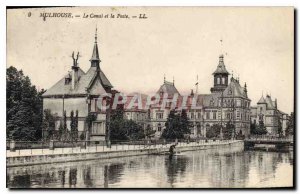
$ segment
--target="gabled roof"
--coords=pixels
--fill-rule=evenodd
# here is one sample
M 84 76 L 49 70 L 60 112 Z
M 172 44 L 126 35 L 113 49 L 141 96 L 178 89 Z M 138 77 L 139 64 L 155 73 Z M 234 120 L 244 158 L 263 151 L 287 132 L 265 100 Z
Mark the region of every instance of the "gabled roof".
M 266 102 L 263 96 L 261 96 L 260 100 L 256 103 L 258 104 L 266 104 Z
M 43 96 L 60 95 L 69 94 L 73 93 L 72 89 L 72 85 L 71 83 L 66 85 L 65 82 L 65 78 L 72 78 L 72 72 L 68 72 L 68 74 L 67 74 L 55 84 L 44 93 Z M 80 82 L 85 74 L 84 71 L 80 68 L 78 70 L 78 76 Z
M 156 92 L 160 94 L 162 93 L 166 93 L 170 96 L 172 96 L 177 93 L 179 96 L 180 94 L 173 83 L 172 82 L 164 81 L 164 84 L 160 86 L 159 90 Z
M 239 97 L 248 98 L 246 93 L 245 92 L 244 88 L 239 84 L 239 81 L 233 78 L 231 78 L 231 81 L 225 90 L 224 89 L 223 96 L 226 97 Z
M 85 73 L 79 68 L 78 72 L 79 74 L 79 80 L 76 85 L 74 90 L 72 90 L 72 84 L 65 84 L 65 77 L 72 77 L 70 73 L 69 73 L 65 76 L 53 86 L 49 89 L 43 94 L 44 97 L 48 96 L 57 95 L 82 95 L 87 94 L 87 90 L 86 89 L 92 86 L 94 79 L 96 79 L 97 75 L 97 67 L 90 67 L 90 69 Z M 103 72 L 100 69 L 100 82 L 101 80 L 103 86 L 107 88 L 111 88 L 113 87 Z

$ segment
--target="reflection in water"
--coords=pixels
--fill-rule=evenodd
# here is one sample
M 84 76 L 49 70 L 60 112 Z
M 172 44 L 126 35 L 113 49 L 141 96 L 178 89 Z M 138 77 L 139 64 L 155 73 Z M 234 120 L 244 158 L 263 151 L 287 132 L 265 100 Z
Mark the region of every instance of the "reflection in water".
M 186 157 L 177 156 L 173 156 L 165 159 L 165 165 L 167 169 L 167 173 L 168 181 L 171 185 L 173 188 L 173 184 L 175 181 L 175 179 L 178 173 L 180 176 L 184 176 L 184 173 L 186 169 L 186 167 L 188 163 L 188 158 Z
M 229 151 L 199 150 L 201 151 L 183 152 L 182 155 L 175 156 L 171 159 L 167 156 L 159 155 L 130 157 L 111 159 L 107 159 L 79 162 L 75 162 L 56 164 L 27 166 L 25 167 L 15 167 L 7 168 L 7 186 L 11 188 L 45 187 L 46 188 L 101 188 L 120 187 L 124 188 L 128 187 L 181 188 L 202 188 L 206 187 L 221 188 L 236 187 L 234 188 L 257 187 L 292 186 L 293 178 L 293 152 L 284 153 L 253 151 Z
M 70 189 L 72 187 L 76 187 L 77 179 L 77 169 L 75 168 L 71 169 L 70 168 L 69 177 L 69 183 Z

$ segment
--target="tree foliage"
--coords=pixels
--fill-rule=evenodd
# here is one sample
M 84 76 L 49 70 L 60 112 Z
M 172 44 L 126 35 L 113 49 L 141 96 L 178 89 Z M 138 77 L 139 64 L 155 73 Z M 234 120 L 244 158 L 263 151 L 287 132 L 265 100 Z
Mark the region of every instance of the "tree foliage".
M 169 115 L 168 116 L 167 121 L 165 125 L 165 128 L 163 132 L 161 137 L 165 139 L 171 139 L 169 140 L 180 139 L 184 139 L 186 134 L 187 135 L 190 134 L 190 126 L 186 111 L 184 110 L 182 110 L 181 114 L 176 114 L 175 110 L 171 110 Z
M 211 126 L 206 132 L 206 137 L 209 138 L 215 138 L 219 137 L 221 129 L 221 125 L 217 124 L 215 124 Z
M 55 124 L 56 118 L 51 112 L 51 110 L 47 109 L 45 110 L 44 110 L 42 126 L 42 129 L 44 133 L 44 137 L 45 139 L 49 139 L 53 138 L 53 137 L 55 134 Z
M 227 122 L 226 125 L 226 126 L 223 132 L 225 140 L 226 139 L 231 139 L 232 137 L 232 135 L 234 131 L 235 126 L 234 125 L 231 121 L 231 120 Z
M 295 130 L 294 125 L 294 121 L 295 117 L 294 116 L 294 112 L 291 112 L 291 114 L 288 118 L 286 131 L 285 134 L 286 136 L 291 135 L 295 134 L 294 133 L 294 128 Z
M 6 82 L 7 86 L 6 91 L 7 98 L 6 96 L 7 116 L 6 122 L 7 128 L 7 137 L 16 140 L 37 140 L 41 139 L 42 135 L 42 122 L 43 118 L 42 105 L 42 94 L 46 91 L 42 90 L 38 92 L 35 86 L 31 84 L 29 77 L 24 75 L 22 70 L 18 71 L 16 68 L 11 66 L 7 69 L 6 74 Z
M 254 135 L 263 135 L 268 133 L 268 130 L 267 132 L 265 125 L 264 127 L 264 123 L 263 120 L 260 120 L 258 125 L 255 120 L 253 123 L 251 121 L 250 128 L 250 133 Z
M 136 140 L 143 139 L 145 136 L 144 131 L 141 125 L 132 120 L 128 120 L 124 118 L 124 110 L 122 106 L 120 106 L 116 108 L 118 109 L 113 110 L 111 114 L 110 127 L 110 138 L 112 141 L 129 140 Z
M 278 117 L 278 126 L 277 133 L 281 138 L 283 136 L 283 132 L 281 119 L 282 118 Z
M 151 139 L 151 137 L 153 137 L 155 133 L 155 130 L 152 129 L 150 125 L 151 124 L 148 124 L 145 130 L 145 136 L 146 138 Z

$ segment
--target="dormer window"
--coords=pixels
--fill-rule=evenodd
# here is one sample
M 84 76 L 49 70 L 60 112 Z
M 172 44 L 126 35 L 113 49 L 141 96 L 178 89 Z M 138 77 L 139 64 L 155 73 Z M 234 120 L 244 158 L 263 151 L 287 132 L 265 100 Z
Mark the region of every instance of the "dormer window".
M 70 74 L 68 74 L 65 78 L 65 85 L 67 85 L 71 83 L 72 78 Z
M 65 79 L 65 85 L 67 85 L 71 83 L 71 78 L 67 77 Z
M 232 90 L 230 88 L 228 91 L 228 95 L 232 95 Z

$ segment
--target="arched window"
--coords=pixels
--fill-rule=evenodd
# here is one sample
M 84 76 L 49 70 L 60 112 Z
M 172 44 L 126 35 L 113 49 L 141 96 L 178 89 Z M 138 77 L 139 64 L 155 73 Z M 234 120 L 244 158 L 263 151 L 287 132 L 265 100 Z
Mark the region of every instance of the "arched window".
M 218 76 L 217 80 L 217 84 L 220 84 L 220 78 Z
M 222 80 L 222 84 L 225 85 L 225 77 L 223 77 Z

